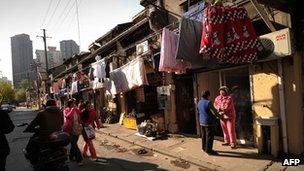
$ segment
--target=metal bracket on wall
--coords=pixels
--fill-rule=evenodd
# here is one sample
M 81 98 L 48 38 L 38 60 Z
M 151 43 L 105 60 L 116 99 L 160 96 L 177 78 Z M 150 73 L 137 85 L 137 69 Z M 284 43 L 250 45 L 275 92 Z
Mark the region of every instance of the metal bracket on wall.
M 265 11 L 257 1 L 258 0 L 250 0 L 250 1 L 261 17 L 267 26 L 272 32 L 276 31 L 275 27 L 274 26 L 271 22 L 267 15 L 267 13 Z

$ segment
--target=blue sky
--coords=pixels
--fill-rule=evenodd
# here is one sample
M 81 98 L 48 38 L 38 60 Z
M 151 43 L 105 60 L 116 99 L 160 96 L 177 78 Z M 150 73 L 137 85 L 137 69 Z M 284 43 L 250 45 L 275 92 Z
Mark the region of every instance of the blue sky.
M 2 71 L 3 75 L 12 80 L 12 71 L 11 56 L 10 37 L 23 33 L 29 34 L 33 43 L 34 51 L 35 53 L 35 49 L 43 49 L 42 39 L 35 37 L 42 34 L 41 28 L 47 29 L 47 35 L 53 38 L 47 40 L 48 46 L 56 46 L 59 50 L 59 40 L 72 39 L 79 43 L 78 35 L 76 15 L 75 0 L 0 0 L 0 53 L 0 71 Z M 139 4 L 139 0 L 78 0 L 79 6 L 80 30 L 81 50 L 85 51 L 91 43 L 115 26 L 120 23 L 131 21 L 132 17 L 142 10 L 144 8 Z

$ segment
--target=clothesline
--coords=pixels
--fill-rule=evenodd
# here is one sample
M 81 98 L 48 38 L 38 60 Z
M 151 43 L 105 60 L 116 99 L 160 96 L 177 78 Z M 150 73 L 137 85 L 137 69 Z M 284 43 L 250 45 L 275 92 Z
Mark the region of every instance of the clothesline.
M 125 48 L 122 50 L 125 51 L 135 47 L 137 45 L 143 42 L 152 38 L 161 34 L 163 29 L 166 28 L 168 28 L 172 26 L 178 25 L 181 22 L 177 21 L 179 22 L 174 22 L 170 24 L 167 25 L 151 34 L 144 38 Z M 113 57 L 118 56 L 117 54 L 111 54 L 111 55 L 104 57 L 101 59 L 107 60 Z M 83 71 L 91 67 L 92 66 L 89 66 L 82 68 L 82 72 Z
M 135 47 L 137 45 L 143 42 L 152 38 L 161 34 L 163 29 L 166 28 L 168 28 L 175 25 L 179 24 L 179 22 L 176 22 L 169 24 L 153 33 L 142 39 L 127 47 L 123 49 L 123 51 L 127 51 L 128 50 Z M 105 57 L 100 60 L 107 60 L 113 57 L 118 56 L 117 54 L 112 54 L 110 55 Z M 82 67 L 82 71 L 84 71 L 92 67 L 91 66 L 90 64 L 89 66 L 87 66 L 83 68 Z
M 165 26 L 162 28 L 149 35 L 142 39 L 127 47 L 122 50 L 125 51 L 126 51 L 130 49 L 135 47 L 137 45 L 143 42 L 152 38 L 161 34 L 163 29 L 166 28 L 168 28 L 175 25 L 179 24 L 179 20 L 178 22 L 174 22 Z M 116 54 L 111 54 L 111 55 L 104 57 L 101 59 L 107 60 L 113 57 L 119 56 Z M 91 67 L 92 66 L 88 66 L 84 68 L 82 68 L 82 72 L 83 71 Z
M 161 34 L 163 29 L 166 28 L 173 26 L 177 24 L 179 24 L 179 22 L 175 22 L 170 24 L 169 24 L 162 28 L 149 35 L 142 39 L 127 47 L 122 50 L 125 51 L 126 51 L 130 49 L 135 47 L 137 45 L 143 42 L 152 38 Z M 107 60 L 113 57 L 118 56 L 117 54 L 112 54 L 103 58 L 101 58 Z

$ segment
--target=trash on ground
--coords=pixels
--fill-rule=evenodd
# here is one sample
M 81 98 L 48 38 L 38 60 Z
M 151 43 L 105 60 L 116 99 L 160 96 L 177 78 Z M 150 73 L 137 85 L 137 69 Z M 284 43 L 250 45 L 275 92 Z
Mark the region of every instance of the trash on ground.
M 139 149 L 133 149 L 131 150 L 134 154 L 142 156 L 153 156 L 154 154 L 152 151 L 148 150 L 144 149 L 146 148 L 141 148 Z
M 190 164 L 190 163 L 184 160 L 178 159 L 180 160 L 171 160 L 170 163 L 177 167 L 179 167 L 185 169 L 189 169 L 191 165 Z

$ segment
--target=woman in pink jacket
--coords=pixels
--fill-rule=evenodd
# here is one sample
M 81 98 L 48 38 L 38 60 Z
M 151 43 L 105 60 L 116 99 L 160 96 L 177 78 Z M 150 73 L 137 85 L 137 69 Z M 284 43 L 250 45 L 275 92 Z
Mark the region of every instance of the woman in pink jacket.
M 84 129 L 82 134 L 85 141 L 85 144 L 83 148 L 83 156 L 86 157 L 88 156 L 87 152 L 89 151 L 91 155 L 91 157 L 93 161 L 97 161 L 97 157 L 96 150 L 95 148 L 92 140 L 95 139 L 95 128 L 99 129 L 100 128 L 99 119 L 97 116 L 95 109 L 92 107 L 91 103 L 87 101 L 84 105 L 84 108 L 81 113 L 81 119 Z M 90 128 L 88 127 L 93 128 L 88 132 L 92 132 L 88 136 L 87 128 Z M 91 137 L 88 137 L 89 136 Z
M 232 149 L 235 149 L 236 147 L 236 139 L 235 124 L 236 114 L 233 100 L 231 96 L 229 95 L 228 94 L 229 90 L 226 86 L 222 86 L 219 90 L 220 94 L 221 95 L 217 96 L 214 102 L 214 105 L 217 110 L 219 114 L 223 115 L 224 120 L 221 120 L 221 125 L 224 136 L 224 143 L 221 145 L 230 145 Z
M 72 100 L 69 100 L 67 103 L 67 107 L 65 108 L 63 112 L 64 116 L 64 123 L 63 130 L 68 133 L 70 134 L 71 147 L 70 150 L 70 160 L 76 160 L 76 161 L 80 167 L 81 166 L 84 164 L 82 162 L 83 158 L 80 150 L 77 143 L 79 138 L 79 136 L 82 132 L 82 126 L 80 120 L 80 111 L 75 104 L 76 103 Z

